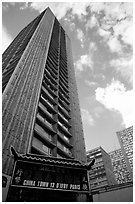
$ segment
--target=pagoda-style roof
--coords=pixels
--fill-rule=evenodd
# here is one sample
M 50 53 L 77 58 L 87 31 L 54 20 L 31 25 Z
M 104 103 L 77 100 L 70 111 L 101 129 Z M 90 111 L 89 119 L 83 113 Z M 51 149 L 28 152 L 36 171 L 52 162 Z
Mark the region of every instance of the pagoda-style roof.
M 11 147 L 11 151 L 14 156 L 14 159 L 17 160 L 30 161 L 28 162 L 43 163 L 53 165 L 68 166 L 68 167 L 81 168 L 85 169 L 90 170 L 92 165 L 94 164 L 95 160 L 92 160 L 92 161 L 88 163 L 84 163 L 78 160 L 74 159 L 59 158 L 55 157 L 51 157 L 43 155 L 29 154 L 20 154 L 15 151 L 13 147 Z

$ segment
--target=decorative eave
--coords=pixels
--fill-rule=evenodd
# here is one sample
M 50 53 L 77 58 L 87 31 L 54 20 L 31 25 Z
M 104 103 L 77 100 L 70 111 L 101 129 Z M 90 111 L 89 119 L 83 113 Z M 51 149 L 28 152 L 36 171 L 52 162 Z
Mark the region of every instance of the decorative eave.
M 88 170 L 90 170 L 93 165 L 94 165 L 95 160 L 94 158 L 91 162 L 87 163 L 83 163 L 80 161 L 73 159 L 64 159 L 63 157 L 63 159 L 55 157 L 51 157 L 39 155 L 29 154 L 21 154 L 17 153 L 13 147 L 11 147 L 11 152 L 14 157 L 15 160 L 21 160 L 25 161 L 41 163 L 42 162 L 46 164 L 56 165 L 72 167 L 77 168 L 82 168 Z

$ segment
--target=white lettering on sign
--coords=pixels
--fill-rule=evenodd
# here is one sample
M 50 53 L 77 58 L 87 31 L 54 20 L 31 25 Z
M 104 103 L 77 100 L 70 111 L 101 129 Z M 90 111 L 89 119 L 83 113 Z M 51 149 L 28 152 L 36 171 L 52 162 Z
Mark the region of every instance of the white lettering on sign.
M 35 181 L 29 180 L 24 180 L 23 185 L 31 186 L 35 186 Z
M 56 186 L 57 189 L 67 189 L 68 188 L 68 184 L 61 183 L 57 183 Z
M 80 185 L 70 184 L 70 189 L 76 190 L 80 190 Z
M 55 187 L 55 183 L 50 183 L 50 187 L 53 188 Z
M 44 187 L 48 188 L 49 184 L 49 182 L 38 181 L 38 185 L 36 186 L 40 187 Z

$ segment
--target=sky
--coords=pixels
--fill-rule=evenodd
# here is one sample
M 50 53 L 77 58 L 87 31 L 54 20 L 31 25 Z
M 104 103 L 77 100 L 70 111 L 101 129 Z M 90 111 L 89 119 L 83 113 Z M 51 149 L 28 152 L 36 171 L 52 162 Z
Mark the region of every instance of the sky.
M 74 65 L 82 118 L 85 141 L 87 151 L 100 146 L 107 152 L 109 152 L 120 148 L 116 132 L 133 125 L 133 45 L 133 6 L 132 2 L 102 2 L 96 3 L 84 1 L 82 2 L 47 2 L 39 2 L 26 3 L 12 2 L 2 2 L 2 50 L 3 52 L 21 30 L 36 17 L 46 8 L 49 6 L 52 11 L 59 21 L 67 33 L 71 40 Z

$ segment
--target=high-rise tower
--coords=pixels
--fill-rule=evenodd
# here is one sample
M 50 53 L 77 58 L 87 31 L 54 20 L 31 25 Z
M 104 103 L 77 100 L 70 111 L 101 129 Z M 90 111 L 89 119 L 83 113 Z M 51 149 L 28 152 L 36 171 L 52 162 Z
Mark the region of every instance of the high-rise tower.
M 2 84 L 3 94 L 3 102 L 2 106 L 3 114 L 3 129 L 3 178 L 10 177 L 13 173 L 14 163 L 16 159 L 15 154 L 22 158 L 22 160 L 28 160 L 28 162 L 45 161 L 45 158 L 53 158 L 53 161 L 49 160 L 54 166 L 53 162 L 55 163 L 69 165 L 74 169 L 75 166 L 86 169 L 85 166 L 86 158 L 85 145 L 82 126 L 79 104 L 72 57 L 70 40 L 62 27 L 49 8 L 42 12 L 42 13 L 20 32 L 3 54 Z M 63 187 L 61 183 L 61 189 L 76 190 L 80 190 L 79 182 L 76 177 L 77 185 L 73 179 L 71 184 L 69 183 Z M 23 183 L 26 186 L 36 185 L 37 180 L 25 179 Z M 13 156 L 10 152 L 12 146 L 16 152 Z M 84 191 L 88 190 L 86 185 L 82 186 Z M 55 183 L 55 189 L 60 187 L 59 184 Z M 14 176 L 17 175 L 16 168 L 14 172 Z M 24 200 L 29 197 L 23 195 Z M 18 198 L 20 195 L 20 191 L 18 191 Z M 40 178 L 40 182 L 44 178 Z M 42 197 L 38 195 L 37 198 Z M 24 175 L 22 172 L 20 175 Z M 85 185 L 87 183 L 86 178 Z

